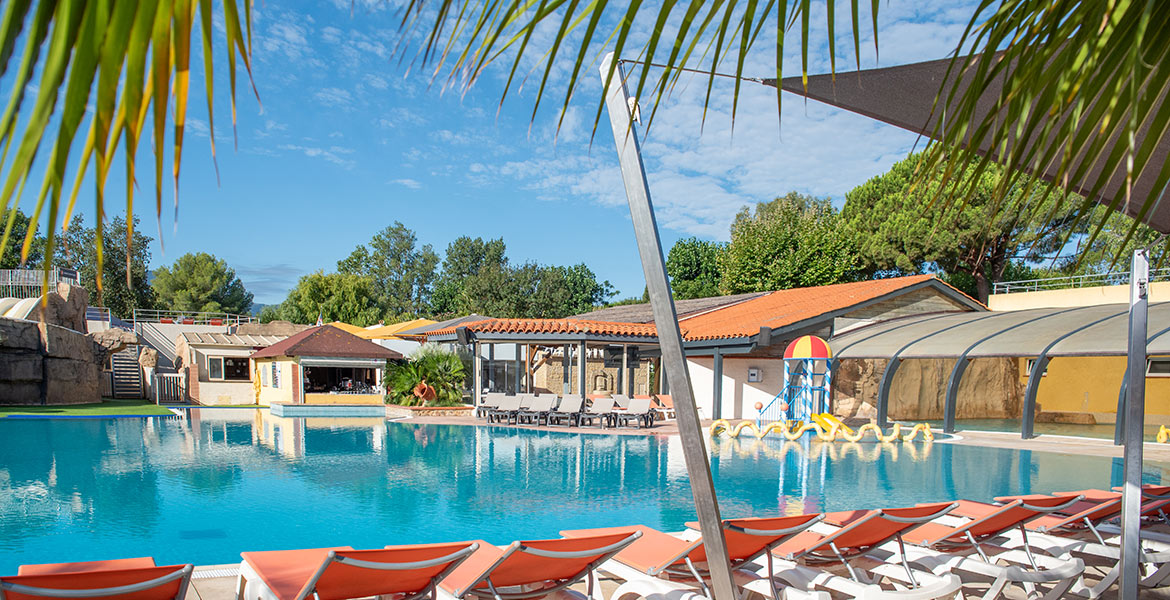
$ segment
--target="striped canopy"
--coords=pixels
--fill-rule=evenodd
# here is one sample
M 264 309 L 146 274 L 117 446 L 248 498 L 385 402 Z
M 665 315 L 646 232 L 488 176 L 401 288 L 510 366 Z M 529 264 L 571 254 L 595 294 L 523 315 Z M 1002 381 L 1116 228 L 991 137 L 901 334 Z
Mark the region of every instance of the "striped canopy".
M 792 341 L 786 348 L 784 354 L 784 359 L 829 359 L 832 355 L 831 349 L 826 341 L 814 335 L 806 335 Z

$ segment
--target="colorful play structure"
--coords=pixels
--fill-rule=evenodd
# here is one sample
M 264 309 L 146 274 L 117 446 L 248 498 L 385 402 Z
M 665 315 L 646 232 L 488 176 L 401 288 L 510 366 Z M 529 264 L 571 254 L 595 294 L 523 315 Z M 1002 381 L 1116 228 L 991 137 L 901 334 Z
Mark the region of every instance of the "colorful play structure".
M 920 437 L 924 441 L 934 441 L 928 424 L 916 424 L 903 436 L 901 424 L 894 424 L 888 435 L 873 423 L 864 424 L 856 432 L 829 412 L 832 373 L 831 366 L 832 351 L 826 341 L 814 335 L 806 335 L 792 341 L 786 348 L 784 354 L 784 383 L 781 391 L 766 405 L 756 403 L 758 415 L 755 423 L 744 421 L 734 425 L 723 419 L 715 421 L 708 430 L 712 437 L 725 433 L 731 437 L 738 437 L 744 430 L 750 430 L 758 439 L 774 432 L 789 440 L 795 441 L 810 433 L 821 441 L 862 441 L 870 432 L 878 442 L 913 441 Z

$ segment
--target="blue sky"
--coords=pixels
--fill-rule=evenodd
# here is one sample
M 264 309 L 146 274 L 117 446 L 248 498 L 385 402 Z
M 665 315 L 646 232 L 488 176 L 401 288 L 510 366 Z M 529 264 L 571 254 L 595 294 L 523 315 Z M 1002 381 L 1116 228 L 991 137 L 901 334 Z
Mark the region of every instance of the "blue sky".
M 253 60 L 260 105 L 245 85 L 238 93 L 238 148 L 234 148 L 226 93 L 217 94 L 218 185 L 207 142 L 209 130 L 202 88 L 193 85 L 177 225 L 168 185 L 161 225 L 155 217 L 152 181 L 142 179 L 135 209 L 148 233 L 156 237 L 152 266 L 168 265 L 185 252 L 208 251 L 228 261 L 261 303 L 280 302 L 299 276 L 318 269 L 332 270 L 354 247 L 397 219 L 440 252 L 457 236 L 504 237 L 511 260 L 561 264 L 583 262 L 618 288 L 620 297 L 640 295 L 644 284 L 608 126 L 603 122 L 591 148 L 589 132 L 601 84 L 591 75 L 579 92 L 554 143 L 560 87 L 532 121 L 532 90 L 514 92 L 497 112 L 506 72 L 494 67 L 465 94 L 430 84 L 427 74 L 407 71 L 391 54 L 398 37 L 394 7 L 382 2 L 268 0 L 255 4 Z M 782 136 L 772 88 L 746 84 L 733 133 L 730 115 L 730 82 L 718 85 L 705 128 L 699 131 L 703 83 L 686 80 L 662 106 L 643 147 L 665 248 L 684 235 L 725 241 L 730 221 L 741 207 L 795 190 L 843 201 L 844 192 L 885 170 L 911 149 L 913 134 L 789 96 L 784 106 Z M 863 41 L 863 66 L 887 66 L 946 56 L 973 10 L 968 4 L 893 1 L 880 3 L 880 61 L 875 61 L 872 40 Z M 814 15 L 812 72 L 828 71 L 823 15 Z M 765 41 L 749 59 L 746 73 L 767 76 L 772 72 L 772 46 Z M 853 67 L 847 9 L 837 30 L 846 59 L 837 64 Z M 79 199 L 80 210 L 93 218 L 93 195 L 87 191 Z M 115 174 L 107 191 L 115 205 L 124 193 Z M 798 73 L 798 56 L 786 57 L 786 73 Z M 227 92 L 225 69 L 220 68 L 216 86 Z M 650 24 L 640 22 L 635 29 L 642 38 Z

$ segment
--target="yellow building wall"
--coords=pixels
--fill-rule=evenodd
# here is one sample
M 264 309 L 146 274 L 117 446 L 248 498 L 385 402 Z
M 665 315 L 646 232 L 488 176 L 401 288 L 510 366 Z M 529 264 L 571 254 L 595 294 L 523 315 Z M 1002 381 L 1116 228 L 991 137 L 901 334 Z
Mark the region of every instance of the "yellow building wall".
M 291 368 L 294 359 L 286 358 L 280 359 L 258 359 L 254 361 L 258 368 L 262 370 L 261 377 L 261 382 L 267 382 L 268 385 L 261 385 L 259 403 L 263 406 L 268 406 L 275 402 L 284 402 L 289 403 L 293 402 L 293 386 L 300 384 L 292 377 Z M 279 372 L 280 388 L 272 387 L 271 369 L 274 361 Z
M 1126 366 L 1126 358 L 1122 356 L 1105 357 L 1057 357 L 1049 360 L 1047 373 L 1042 379 L 1037 392 L 1037 401 L 1042 412 L 1072 412 L 1093 414 L 1098 423 L 1112 423 L 1116 421 L 1116 410 L 1119 392 Z M 1148 376 L 1146 380 L 1146 412 L 1149 424 L 1170 424 L 1170 377 Z M 1021 383 L 1027 384 L 1027 359 L 1020 358 Z
M 990 296 L 988 306 L 993 311 L 1008 311 L 1052 307 L 1073 307 L 1109 304 L 1129 304 L 1129 285 L 1115 285 L 1038 291 L 1032 292 L 1018 292 L 1007 294 L 994 294 Z M 1150 284 L 1150 302 L 1161 302 L 1170 300 L 1170 282 L 1155 282 Z

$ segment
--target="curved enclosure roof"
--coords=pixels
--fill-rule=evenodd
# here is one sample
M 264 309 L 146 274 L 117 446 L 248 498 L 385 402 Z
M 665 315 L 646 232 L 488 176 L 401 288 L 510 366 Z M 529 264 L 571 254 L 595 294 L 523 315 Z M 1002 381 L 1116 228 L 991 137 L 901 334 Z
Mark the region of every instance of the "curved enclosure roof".
M 1048 347 L 1047 356 L 1084 356 L 1123 355 L 1127 354 L 1128 324 L 1128 304 L 1109 304 L 1083 307 L 1044 308 L 1014 311 L 973 313 L 963 312 L 920 315 L 887 321 L 857 329 L 834 337 L 830 344 L 836 358 L 952 358 L 965 355 L 969 357 L 1038 356 Z M 1170 354 L 1170 302 L 1149 304 L 1148 331 L 1148 355 Z

